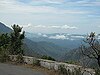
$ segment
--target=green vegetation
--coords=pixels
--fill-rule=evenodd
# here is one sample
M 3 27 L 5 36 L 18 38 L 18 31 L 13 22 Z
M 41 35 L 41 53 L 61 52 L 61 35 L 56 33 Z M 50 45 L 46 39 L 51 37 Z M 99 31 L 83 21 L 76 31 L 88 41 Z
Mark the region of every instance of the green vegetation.
M 65 65 L 60 65 L 59 68 L 59 74 L 62 75 L 83 75 L 80 69 L 76 69 L 72 71 L 69 69 L 67 69 L 63 66 Z
M 45 59 L 55 61 L 55 59 L 49 56 L 44 55 L 40 58 L 43 59 Z
M 10 36 L 11 39 L 10 44 L 10 49 L 11 47 L 10 53 L 14 55 L 21 54 L 19 53 L 23 54 L 22 46 L 23 42 L 22 42 L 24 38 L 24 33 L 26 32 L 22 32 L 22 33 L 21 35 L 22 28 L 17 25 L 13 25 L 13 27 L 12 25 L 13 31 Z
M 23 55 L 22 54 L 18 54 L 16 62 L 19 63 L 23 63 L 24 62 L 23 57 Z
M 9 55 L 18 55 L 18 63 L 20 59 L 20 62 L 22 62 L 22 58 L 23 52 L 22 46 L 24 37 L 24 33 L 26 32 L 22 32 L 22 28 L 17 25 L 14 25 L 12 26 L 13 30 L 11 33 L 12 34 L 5 33 L 7 34 L 2 33 L 4 34 L 0 34 L 0 60 L 1 62 L 5 62 L 9 60 Z M 21 33 L 22 33 L 22 34 L 21 35 Z
M 95 75 L 100 75 L 100 69 L 95 69 Z
M 22 32 L 22 27 L 20 27 L 17 25 L 13 25 L 12 28 L 13 29 L 11 33 L 10 34 L 6 33 L 4 33 L 0 34 L 0 62 L 4 62 L 9 61 L 9 55 L 17 55 L 17 61 L 15 62 L 19 63 L 23 63 L 23 58 L 24 52 L 22 48 L 23 43 L 23 39 L 25 38 L 24 34 L 26 33 L 24 32 Z M 86 39 L 86 40 L 83 41 L 87 44 L 89 45 L 82 45 L 81 47 L 82 53 L 90 58 L 93 58 L 97 60 L 98 62 L 99 67 L 100 65 L 100 44 L 98 39 L 96 38 L 95 33 L 92 32 Z M 75 69 L 74 71 L 70 71 L 70 69 L 66 69 L 62 64 L 59 68 L 59 72 L 64 75 L 82 75 L 81 70 L 79 69 Z M 59 51 L 57 52 L 60 53 L 60 50 L 57 49 L 58 47 L 54 45 L 51 44 L 50 48 L 49 46 L 46 42 L 46 44 L 42 42 L 43 43 L 39 43 L 39 46 L 34 43 L 35 49 L 35 50 L 39 49 L 38 50 L 42 49 L 41 50 L 43 49 L 48 50 L 52 50 L 54 51 L 52 47 L 53 45 L 55 49 Z M 55 59 L 49 56 L 48 56 L 45 55 L 40 58 L 44 59 L 51 60 L 55 61 Z M 40 65 L 40 61 L 39 60 L 35 60 L 34 62 L 33 60 L 33 65 L 37 65 L 38 66 Z M 72 61 L 68 61 L 65 63 L 74 64 L 79 64 L 78 62 Z M 95 70 L 96 74 L 94 75 L 100 75 L 100 70 L 98 69 Z M 75 54 L 75 51 L 73 52 L 76 56 L 78 54 Z M 45 45 L 47 48 L 44 48 Z M 41 46 L 40 48 L 38 47 Z M 39 52 L 41 52 L 40 50 Z
M 40 60 L 37 60 L 37 59 L 33 61 L 33 66 L 40 66 Z
M 1 62 L 5 62 L 9 60 L 9 55 L 8 57 L 9 53 L 9 48 L 10 36 L 9 38 L 8 34 L 1 34 L 0 37 L 0 60 Z

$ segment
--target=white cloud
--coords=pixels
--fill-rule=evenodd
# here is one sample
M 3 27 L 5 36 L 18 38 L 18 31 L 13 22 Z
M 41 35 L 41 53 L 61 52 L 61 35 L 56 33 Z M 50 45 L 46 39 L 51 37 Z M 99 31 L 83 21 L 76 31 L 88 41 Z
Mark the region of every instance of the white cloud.
M 5 13 L 23 13 L 21 14 L 29 13 L 27 14 L 34 13 L 48 13 L 61 14 L 84 14 L 91 13 L 87 11 L 73 10 L 68 10 L 60 9 L 55 7 L 45 6 L 34 6 L 26 4 L 19 2 L 16 0 L 0 0 L 0 9 L 2 9 L 2 11 L 0 11 L 0 12 Z M 57 1 L 51 0 L 46 0 L 49 2 L 54 2 L 55 3 L 60 1 L 55 0 Z
M 39 36 L 42 36 L 42 33 L 38 33 Z
M 33 26 L 31 27 L 38 28 L 46 28 L 46 26 L 44 25 L 35 25 L 37 26 Z M 48 26 L 47 27 L 48 29 Z
M 40 33 L 61 33 L 69 31 L 75 31 L 77 29 L 78 31 L 78 27 L 65 25 L 30 25 L 32 26 L 29 25 L 25 26 L 27 25 L 24 26 L 23 24 L 23 29 L 26 31 L 31 32 L 38 33 L 42 32 Z M 42 35 L 46 37 L 45 35 L 41 34 L 39 35 L 42 36 Z
M 83 36 L 71 36 L 71 38 L 86 38 Z
M 48 39 L 48 35 L 41 33 L 37 33 L 38 36 L 43 37 L 47 37 Z
M 100 6 L 100 2 L 91 2 L 89 3 L 90 2 L 82 4 L 82 6 Z
M 23 25 L 23 27 L 31 27 L 33 25 L 29 24 L 27 25 Z
M 98 1 L 86 0 L 78 0 L 80 1 L 76 0 L 75 2 L 69 1 L 64 3 L 67 4 L 69 6 L 100 6 L 100 1 L 98 0 Z
M 98 39 L 100 39 L 100 36 L 98 36 Z
M 72 26 L 65 25 L 60 27 L 63 29 L 77 29 L 77 27 L 73 26 Z
M 52 36 L 48 36 L 48 38 L 53 39 L 60 39 L 65 40 L 63 39 L 71 40 L 80 39 L 84 39 L 86 37 L 79 35 L 73 35 L 69 34 L 71 35 L 61 34 L 57 35 L 59 34 Z M 99 36 L 99 38 L 100 38 L 100 37 Z
M 30 3 L 39 2 L 47 3 L 54 4 L 61 4 L 65 1 L 63 0 L 34 0 Z
M 63 39 L 61 40 L 67 39 L 65 35 L 58 35 L 54 36 L 51 36 L 48 38 L 53 39 Z
M 74 26 L 62 25 L 50 25 L 52 26 L 48 25 L 34 25 L 36 26 L 32 25 L 34 26 L 30 25 L 34 28 L 44 28 L 49 29 L 47 28 L 58 29 L 76 29 L 78 28 Z
M 49 37 L 45 34 L 41 35 L 44 37 Z
M 30 24 L 26 24 L 28 25 L 19 25 L 24 28 L 32 27 L 32 25 Z M 18 23 L 14 23 L 12 25 L 16 24 Z
M 73 5 L 78 6 L 100 6 L 100 1 L 98 0 L 94 1 L 90 0 L 79 0 L 73 1 L 69 0 L 63 1 L 65 0 L 33 0 L 32 3 L 36 2 L 40 2 L 54 4 L 65 4 L 75 6 Z
M 61 3 L 65 1 L 61 0 L 43 0 L 47 2 L 47 3 L 56 4 L 63 4 Z

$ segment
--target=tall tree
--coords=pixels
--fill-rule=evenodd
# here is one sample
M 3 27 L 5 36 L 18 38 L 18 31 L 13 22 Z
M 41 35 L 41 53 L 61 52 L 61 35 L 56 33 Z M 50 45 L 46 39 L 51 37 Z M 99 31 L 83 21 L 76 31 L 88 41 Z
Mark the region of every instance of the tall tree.
M 8 60 L 9 50 L 10 36 L 9 38 L 8 34 L 1 34 L 0 37 L 0 61 L 3 62 L 4 62 Z
M 100 43 L 98 38 L 95 33 L 96 32 L 91 32 L 86 38 L 84 41 L 85 44 L 81 46 L 81 48 L 82 54 L 83 54 L 88 57 L 94 59 L 96 59 L 99 66 L 100 68 Z
M 23 45 L 23 39 L 25 38 L 24 34 L 25 34 L 24 30 L 22 33 L 22 27 L 18 26 L 20 25 L 15 25 L 15 23 L 12 27 L 13 31 L 11 34 L 11 38 L 10 36 L 11 40 L 10 45 L 11 49 L 10 53 L 14 55 L 21 54 L 23 54 L 22 43 Z
M 8 33 L 4 34 L 1 34 L 0 37 L 0 47 L 6 45 L 8 45 L 10 41 L 10 36 L 9 38 Z

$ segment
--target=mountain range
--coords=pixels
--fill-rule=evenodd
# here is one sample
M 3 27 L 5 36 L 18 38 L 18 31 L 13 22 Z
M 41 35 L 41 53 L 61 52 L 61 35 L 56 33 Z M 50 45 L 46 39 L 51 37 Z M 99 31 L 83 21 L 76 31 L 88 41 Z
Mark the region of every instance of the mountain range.
M 32 40 L 33 41 L 38 42 L 43 41 L 47 42 L 51 42 L 61 47 L 68 49 L 68 50 L 78 48 L 81 44 L 81 43 L 86 36 L 86 35 L 73 34 L 61 33 L 45 34 L 43 33 L 32 33 L 26 32 L 26 37 Z
M 11 29 L 4 24 L 0 22 L 0 33 L 7 33 L 8 31 L 8 33 L 12 31 Z
M 34 56 L 39 57 L 43 55 L 47 55 L 52 57 L 58 60 L 60 60 L 60 57 L 64 55 L 66 51 L 66 49 L 55 44 L 51 42 L 42 41 L 38 41 L 38 42 L 32 40 L 27 37 L 24 39 L 24 43 L 23 48 L 25 50 L 25 54 L 30 56 Z M 0 21 L 0 32 L 3 33 L 10 33 L 12 30 L 8 27 L 2 23 Z
M 87 65 L 88 62 L 88 67 L 96 67 L 98 66 L 95 60 L 94 61 L 87 58 L 86 57 L 84 61 L 84 56 L 80 53 L 80 49 L 78 48 L 80 45 L 82 41 L 86 36 L 86 35 L 73 34 L 61 33 L 48 34 L 38 33 L 32 33 L 26 32 L 24 42 L 23 48 L 25 53 L 25 55 L 38 57 L 39 58 L 43 55 L 51 56 L 52 57 L 59 61 L 76 61 L 80 62 L 82 61 L 81 65 Z M 11 29 L 2 23 L 0 21 L 0 33 L 9 33 L 13 30 Z M 82 64 L 83 63 L 85 64 Z

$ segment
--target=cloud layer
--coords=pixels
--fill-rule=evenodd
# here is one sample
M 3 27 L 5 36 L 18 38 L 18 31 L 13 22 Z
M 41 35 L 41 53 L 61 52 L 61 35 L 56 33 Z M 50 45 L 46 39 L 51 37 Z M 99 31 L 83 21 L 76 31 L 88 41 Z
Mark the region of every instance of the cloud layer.
M 38 28 L 45 28 L 49 29 L 47 28 L 59 29 L 76 29 L 78 28 L 74 26 L 62 25 L 50 25 L 52 26 L 48 25 L 32 25 L 28 24 L 27 26 L 23 26 L 25 27 Z
M 79 28 L 75 26 L 63 25 L 35 25 L 29 24 L 27 25 L 21 25 L 25 31 L 29 32 L 32 31 L 30 32 L 40 33 L 38 32 L 45 33 L 50 33 L 51 32 L 56 33 L 56 32 L 60 33 L 61 31 L 61 33 L 64 32 L 65 32 L 69 30 L 77 30 Z M 46 37 L 46 35 L 42 35 L 45 37 Z M 29 31 L 27 31 L 27 30 L 28 30 Z M 57 37 L 58 37 L 58 36 L 57 35 Z
M 98 26 L 100 23 L 100 1 L 98 0 L 0 0 L 0 15 L 1 21 L 5 23 L 10 26 L 11 26 L 12 23 L 16 23 L 23 26 L 24 27 L 26 31 L 35 32 L 42 32 L 40 31 L 47 32 L 65 32 L 67 31 L 65 30 L 70 30 L 66 32 L 72 33 L 85 33 L 93 31 L 98 32 L 99 32 L 98 27 Z M 31 24 L 28 24 L 29 23 Z M 27 24 L 29 25 L 26 25 Z
M 16 0 L 1 0 L 0 3 L 0 9 L 2 9 L 2 11 L 0 11 L 0 12 L 5 13 L 20 13 L 25 14 L 38 13 L 47 13 L 51 14 L 49 13 L 58 14 L 84 14 L 91 13 L 89 11 L 85 11 L 75 10 L 66 9 L 68 10 L 60 9 L 55 7 L 47 6 L 34 6 L 30 5 L 20 2 L 19 2 Z M 60 0 L 56 1 L 52 0 L 43 0 L 43 2 L 41 1 L 39 0 L 35 1 L 33 0 L 32 3 L 36 2 L 40 2 L 39 1 L 43 3 L 44 2 L 49 3 L 55 3 L 53 4 L 57 3 L 61 3 L 61 1 Z

